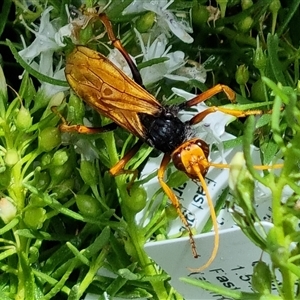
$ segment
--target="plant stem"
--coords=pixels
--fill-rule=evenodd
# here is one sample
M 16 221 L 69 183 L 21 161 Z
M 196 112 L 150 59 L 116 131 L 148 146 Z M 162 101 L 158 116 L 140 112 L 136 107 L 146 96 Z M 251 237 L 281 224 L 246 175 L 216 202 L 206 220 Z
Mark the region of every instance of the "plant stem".
M 122 210 L 123 216 L 127 223 L 128 233 L 135 248 L 139 262 L 145 273 L 145 275 L 151 276 L 158 275 L 157 270 L 143 248 L 145 243 L 145 236 L 143 231 L 136 223 L 135 218 L 135 214 L 130 211 L 124 204 L 122 207 L 122 200 L 128 197 L 126 186 L 125 177 L 124 175 L 120 175 L 115 178 L 117 187 L 119 192 Z M 119 159 L 116 148 L 113 133 L 109 132 L 102 135 L 105 142 L 112 166 L 117 163 Z M 151 281 L 150 282 L 159 300 L 160 299 L 168 299 L 168 293 L 165 287 L 163 282 L 155 280 Z

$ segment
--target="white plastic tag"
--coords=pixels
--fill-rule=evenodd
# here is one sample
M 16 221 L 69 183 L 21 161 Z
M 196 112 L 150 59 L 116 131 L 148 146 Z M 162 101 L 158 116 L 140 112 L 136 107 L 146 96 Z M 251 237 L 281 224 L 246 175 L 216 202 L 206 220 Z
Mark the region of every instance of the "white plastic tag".
M 254 263 L 258 261 L 262 255 L 262 251 L 249 240 L 238 227 L 229 229 L 221 230 L 220 235 L 220 247 L 217 257 L 207 270 L 200 273 L 191 273 L 187 268 L 197 268 L 204 264 L 209 258 L 213 245 L 214 233 L 210 233 L 195 235 L 194 238 L 201 257 L 196 259 L 191 255 L 189 239 L 187 238 L 174 239 L 157 242 L 150 242 L 145 245 L 145 249 L 148 255 L 171 276 L 171 284 L 186 300 L 205 299 L 230 299 L 222 296 L 188 284 L 179 280 L 180 277 L 188 277 L 197 279 L 207 281 L 213 284 L 235 290 L 251 292 L 251 280 Z M 268 222 L 262 222 L 263 227 L 267 230 L 273 226 Z

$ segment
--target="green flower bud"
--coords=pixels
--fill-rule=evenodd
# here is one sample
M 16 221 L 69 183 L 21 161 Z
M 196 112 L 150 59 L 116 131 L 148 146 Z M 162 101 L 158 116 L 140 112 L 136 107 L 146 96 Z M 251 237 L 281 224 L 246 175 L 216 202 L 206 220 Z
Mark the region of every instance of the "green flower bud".
M 14 149 L 8 149 L 6 153 L 5 154 L 4 160 L 6 165 L 10 167 L 14 166 L 19 160 L 19 155 L 17 150 L 13 148 Z
M 69 157 L 68 156 L 68 151 L 67 153 L 66 149 L 61 149 L 57 151 L 56 151 L 53 156 L 51 163 L 51 164 L 55 166 L 59 166 L 64 165 L 67 161 Z
M 136 29 L 141 33 L 147 32 L 153 25 L 155 20 L 155 13 L 150 11 L 141 16 L 136 20 Z
M 61 199 L 71 194 L 73 189 L 74 189 L 75 183 L 75 182 L 74 178 L 69 178 L 65 180 L 61 182 L 62 183 L 52 189 L 52 192 L 56 194 L 57 199 Z
M 235 76 L 236 80 L 236 82 L 240 85 L 244 85 L 248 82 L 249 78 L 249 73 L 248 68 L 244 65 L 240 65 L 237 69 Z
M 256 102 L 263 102 L 267 100 L 265 100 L 264 87 L 264 81 L 263 83 L 262 79 L 259 79 L 255 82 L 254 82 L 251 88 L 251 98 Z
M 39 132 L 39 148 L 43 151 L 48 152 L 55 148 L 56 147 L 61 143 L 61 134 L 58 128 L 54 127 L 47 127 Z
M 254 266 L 252 278 L 252 285 L 253 289 L 259 293 L 264 294 L 270 294 L 271 290 L 272 277 L 271 272 L 268 265 L 264 262 L 262 261 L 258 261 L 256 265 Z
M 97 185 L 98 183 L 98 176 L 97 171 L 94 164 L 91 161 L 83 160 L 80 163 L 80 167 L 79 172 L 85 184 L 86 184 L 89 186 Z
M 23 106 L 22 105 L 16 117 L 15 122 L 16 127 L 21 131 L 26 130 L 31 127 L 32 123 L 32 118 L 30 113 L 28 109 L 27 109 Z
M 244 33 L 249 32 L 252 27 L 254 21 L 252 17 L 248 16 L 246 17 L 242 20 L 238 22 L 237 27 L 238 30 Z
M 168 220 L 174 220 L 178 217 L 178 213 L 175 207 L 173 206 L 175 205 L 169 205 L 165 208 L 165 212 Z
M 170 188 L 177 187 L 178 187 L 185 183 L 185 182 L 189 180 L 189 177 L 183 172 L 178 170 L 174 170 L 176 171 L 172 172 L 168 179 L 168 186 L 172 187 Z
M 41 158 L 41 166 L 44 167 L 48 166 L 51 163 L 52 159 L 52 155 L 49 153 L 44 153 Z
M 257 48 L 254 54 L 253 61 L 253 65 L 258 69 L 264 71 L 266 67 L 267 63 L 267 60 L 265 55 L 261 47 L 257 47 Z
M 35 172 L 34 180 L 35 184 L 35 187 L 40 191 L 45 191 L 46 189 L 49 185 L 51 181 L 50 175 L 49 175 L 48 171 L 41 171 L 43 172 L 37 171 L 39 172 Z
M 279 0 L 273 0 L 271 4 L 269 5 L 269 9 L 272 14 L 277 14 L 280 8 L 281 8 L 281 4 Z
M 70 178 L 71 175 L 73 171 L 73 167 L 70 161 L 67 161 L 64 165 L 58 166 L 52 166 L 49 168 L 51 180 L 51 185 L 54 186 L 61 184 L 62 181 L 67 179 Z
M 98 217 L 101 212 L 101 207 L 99 201 L 93 197 L 88 195 L 82 195 L 78 194 L 80 195 L 76 195 L 75 199 L 77 207 L 82 214 L 83 216 L 90 217 Z
M 123 198 L 123 202 L 132 212 L 137 213 L 144 209 L 146 204 L 147 198 L 147 194 L 145 190 L 142 186 L 138 186 L 140 187 L 132 187 L 132 189 L 130 191 L 130 196 L 128 195 L 129 196 L 124 199 Z
M 253 5 L 253 1 L 251 0 L 241 0 L 241 4 L 242 10 L 245 10 L 249 8 Z
M 73 93 L 72 92 L 69 98 L 68 112 L 68 116 L 67 118 L 68 120 L 72 120 L 73 124 L 81 124 L 85 114 L 85 109 L 83 101 L 77 96 Z
M 46 210 L 40 207 L 30 207 L 25 211 L 23 219 L 24 223 L 31 229 L 40 229 L 43 225 L 43 224 L 46 219 Z
M 31 206 L 42 207 L 47 205 L 47 204 L 41 197 L 36 194 L 31 194 L 29 199 L 29 203 Z
M 230 189 L 234 191 L 238 183 L 240 174 L 245 168 L 245 163 L 244 154 L 241 152 L 237 152 L 232 159 L 230 163 L 229 181 L 228 182 Z
M 193 24 L 199 27 L 200 27 L 208 21 L 210 14 L 206 6 L 200 5 L 199 5 L 196 1 L 192 8 L 192 20 Z

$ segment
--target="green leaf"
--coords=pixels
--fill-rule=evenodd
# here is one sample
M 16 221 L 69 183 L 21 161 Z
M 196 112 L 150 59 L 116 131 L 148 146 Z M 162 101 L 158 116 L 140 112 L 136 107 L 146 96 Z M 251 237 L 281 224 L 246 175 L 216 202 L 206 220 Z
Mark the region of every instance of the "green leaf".
M 278 55 L 279 50 L 278 47 L 278 43 L 279 43 L 277 35 L 274 35 L 268 34 L 267 40 L 267 44 L 268 54 L 269 59 L 273 73 L 277 82 L 279 82 L 284 85 L 287 85 L 286 80 L 283 73 L 283 67 L 279 60 Z
M 12 1 L 10 0 L 4 0 L 4 1 L 2 5 L 0 16 L 0 38 L 8 21 L 8 17 L 11 7 Z

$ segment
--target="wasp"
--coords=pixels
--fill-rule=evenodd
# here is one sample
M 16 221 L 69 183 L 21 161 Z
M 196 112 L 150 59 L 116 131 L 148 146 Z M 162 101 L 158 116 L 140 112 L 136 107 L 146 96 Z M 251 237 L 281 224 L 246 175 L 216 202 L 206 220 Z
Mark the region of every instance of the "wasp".
M 262 114 L 261 110 L 244 111 L 212 106 L 199 113 L 186 122 L 182 122 L 178 117 L 178 112 L 183 109 L 189 108 L 202 102 L 223 91 L 232 103 L 235 99 L 235 92 L 226 85 L 219 84 L 189 100 L 181 104 L 173 106 L 164 106 L 151 94 L 144 88 L 141 76 L 136 66 L 118 38 L 115 37 L 111 23 L 104 13 L 100 13 L 98 16 L 104 25 L 109 38 L 115 48 L 121 52 L 132 71 L 133 79 L 127 76 L 102 54 L 83 46 L 76 46 L 72 53 L 67 56 L 65 72 L 66 78 L 73 91 L 90 106 L 102 115 L 112 120 L 114 122 L 100 128 L 90 128 L 79 125 L 61 125 L 62 131 L 76 131 L 82 133 L 104 132 L 120 126 L 128 131 L 139 139 L 130 151 L 114 166 L 110 170 L 111 175 L 115 176 L 124 172 L 125 165 L 136 153 L 144 143 L 164 153 L 158 172 L 158 180 L 163 190 L 171 201 L 189 234 L 193 254 L 196 259 L 198 255 L 190 226 L 182 212 L 179 200 L 164 180 L 164 175 L 167 167 L 171 160 L 176 168 L 184 172 L 193 180 L 200 181 L 208 200 L 211 216 L 214 221 L 215 245 L 208 262 L 198 270 L 205 269 L 214 259 L 218 250 L 219 240 L 218 229 L 214 207 L 207 188 L 204 178 L 210 167 L 228 167 L 228 165 L 220 164 L 215 164 L 209 161 L 209 145 L 204 141 L 194 136 L 192 127 L 200 122 L 209 114 L 219 111 L 237 117 Z

